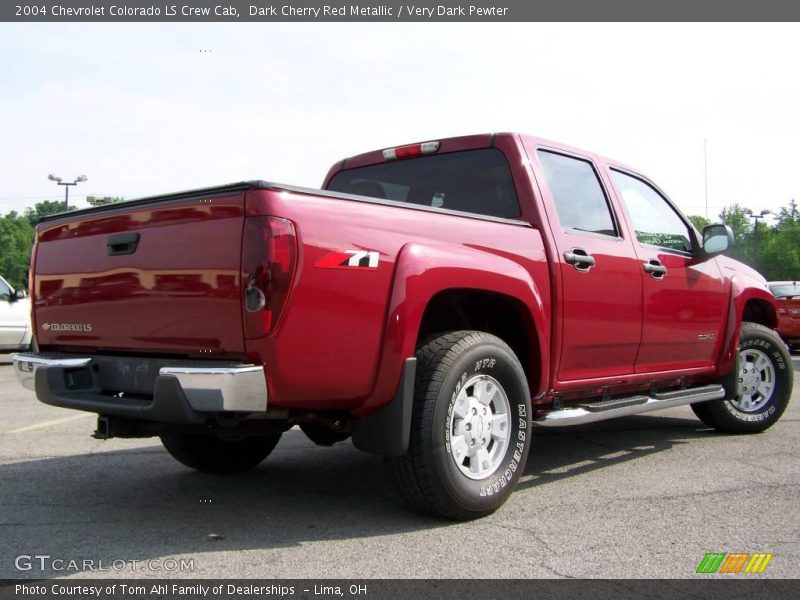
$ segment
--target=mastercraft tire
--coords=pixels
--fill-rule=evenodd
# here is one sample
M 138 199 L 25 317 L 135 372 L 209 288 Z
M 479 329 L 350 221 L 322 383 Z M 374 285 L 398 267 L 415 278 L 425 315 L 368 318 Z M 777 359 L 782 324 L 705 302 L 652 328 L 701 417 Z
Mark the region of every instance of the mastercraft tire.
M 782 415 L 790 399 L 793 383 L 793 366 L 787 347 L 777 334 L 769 328 L 753 323 L 742 323 L 736 382 L 736 392 L 726 399 L 695 404 L 692 408 L 697 417 L 707 425 L 719 431 L 729 433 L 758 433 L 771 427 Z
M 417 352 L 417 368 L 410 445 L 406 456 L 386 459 L 389 470 L 407 501 L 416 509 L 429 514 L 456 520 L 468 520 L 491 514 L 506 501 L 523 473 L 530 446 L 530 395 L 525 374 L 516 356 L 506 343 L 491 334 L 472 331 L 459 331 L 441 335 L 425 343 Z
M 227 441 L 211 435 L 198 435 L 178 433 L 161 435 L 161 440 L 168 453 L 184 465 L 199 471 L 220 474 L 240 472 L 253 468 L 262 462 L 274 449 L 281 437 L 281 433 L 249 437 L 234 441 Z

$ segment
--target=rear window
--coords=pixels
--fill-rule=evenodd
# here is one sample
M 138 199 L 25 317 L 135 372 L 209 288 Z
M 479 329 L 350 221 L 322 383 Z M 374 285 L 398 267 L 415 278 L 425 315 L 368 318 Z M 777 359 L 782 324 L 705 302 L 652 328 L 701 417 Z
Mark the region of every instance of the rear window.
M 520 209 L 509 166 L 505 157 L 499 150 L 490 148 L 391 161 L 358 168 L 344 170 L 334 175 L 327 188 L 332 191 L 361 195 L 425 206 L 506 218 L 520 217 Z
M 769 285 L 770 289 L 774 296 L 779 298 L 783 298 L 795 296 L 800 296 L 800 284 L 794 283 L 796 284 L 785 284 Z

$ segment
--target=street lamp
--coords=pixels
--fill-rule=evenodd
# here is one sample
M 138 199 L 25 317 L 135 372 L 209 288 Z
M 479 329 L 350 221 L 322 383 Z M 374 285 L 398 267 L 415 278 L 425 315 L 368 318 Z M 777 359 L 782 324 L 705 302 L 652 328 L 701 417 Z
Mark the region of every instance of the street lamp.
M 81 182 L 87 181 L 88 178 L 84 175 L 81 175 L 72 182 L 63 182 L 61 177 L 51 174 L 48 175 L 48 179 L 57 183 L 56 185 L 65 186 L 65 211 L 68 210 L 69 202 L 69 186 L 75 186 Z
M 745 209 L 742 211 L 755 221 L 754 232 L 754 259 L 757 261 L 759 246 L 758 247 L 759 225 L 759 221 L 764 218 L 772 212 L 768 209 L 765 209 L 760 212 L 760 214 L 755 214 L 751 209 Z

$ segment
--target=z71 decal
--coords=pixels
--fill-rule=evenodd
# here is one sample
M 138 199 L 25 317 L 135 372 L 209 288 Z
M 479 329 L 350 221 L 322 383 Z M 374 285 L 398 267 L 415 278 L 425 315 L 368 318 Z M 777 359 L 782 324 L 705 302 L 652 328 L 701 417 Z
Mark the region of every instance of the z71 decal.
M 320 268 L 341 269 L 372 270 L 377 269 L 379 265 L 379 252 L 375 251 L 353 250 L 344 250 L 331 253 L 323 257 L 316 262 L 315 266 Z

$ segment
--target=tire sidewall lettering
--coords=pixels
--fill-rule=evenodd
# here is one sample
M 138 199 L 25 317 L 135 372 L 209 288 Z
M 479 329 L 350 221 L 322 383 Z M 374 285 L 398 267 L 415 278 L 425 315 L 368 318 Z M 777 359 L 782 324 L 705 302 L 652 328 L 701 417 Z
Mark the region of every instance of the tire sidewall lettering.
M 484 349 L 476 356 L 469 356 L 474 353 L 467 350 L 454 364 L 462 363 L 456 372 L 443 381 L 440 393 L 450 391 L 446 409 L 439 422 L 443 451 L 441 459 L 444 464 L 440 465 L 445 481 L 462 500 L 466 504 L 475 504 L 475 496 L 486 501 L 511 490 L 521 474 L 527 454 L 530 409 L 522 394 L 528 394 L 526 385 L 521 385 L 511 363 L 503 357 L 504 352 L 488 352 Z M 451 439 L 450 424 L 456 400 L 465 383 L 471 378 L 482 374 L 489 375 L 501 385 L 508 398 L 510 407 L 509 424 L 511 430 L 507 449 L 500 465 L 490 476 L 482 480 L 472 480 L 460 472 L 451 454 Z
M 774 400 L 783 396 L 785 392 L 783 381 L 778 378 L 770 398 L 761 411 L 749 413 L 740 410 L 728 400 L 723 400 L 723 405 L 728 413 L 733 417 L 742 422 L 750 422 L 754 423 L 767 421 L 772 419 L 777 411 Z M 751 338 L 740 343 L 740 351 L 745 351 L 749 349 L 757 349 L 764 353 L 770 360 L 777 374 L 786 371 L 787 365 L 780 350 L 776 348 L 773 342 L 767 339 Z

